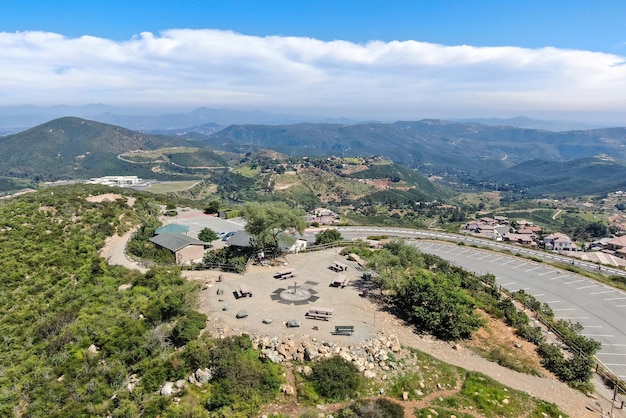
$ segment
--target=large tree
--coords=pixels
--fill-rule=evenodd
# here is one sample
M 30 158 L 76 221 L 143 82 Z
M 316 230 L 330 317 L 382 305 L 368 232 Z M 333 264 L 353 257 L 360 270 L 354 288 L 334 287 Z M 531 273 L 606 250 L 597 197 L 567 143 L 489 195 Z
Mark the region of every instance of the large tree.
M 255 246 L 259 248 L 264 248 L 269 247 L 280 248 L 279 241 L 284 240 L 285 232 L 297 232 L 302 234 L 306 225 L 304 217 L 304 211 L 300 209 L 295 209 L 282 202 L 270 203 L 262 203 L 250 202 L 244 204 L 240 212 L 242 217 L 247 221 L 245 229 L 247 233 L 251 235 Z

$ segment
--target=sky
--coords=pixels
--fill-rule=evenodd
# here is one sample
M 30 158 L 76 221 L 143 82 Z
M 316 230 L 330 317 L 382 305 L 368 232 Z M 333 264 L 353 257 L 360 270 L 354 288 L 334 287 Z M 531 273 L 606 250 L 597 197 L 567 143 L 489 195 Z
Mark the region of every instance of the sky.
M 55 1 L 2 0 L 0 4 L 0 107 L 23 105 L 84 105 L 94 103 L 129 107 L 181 109 L 204 107 L 382 120 L 520 116 L 620 121 L 626 125 L 626 2 L 622 0 L 507 0 L 385 0 L 265 0 L 161 0 Z

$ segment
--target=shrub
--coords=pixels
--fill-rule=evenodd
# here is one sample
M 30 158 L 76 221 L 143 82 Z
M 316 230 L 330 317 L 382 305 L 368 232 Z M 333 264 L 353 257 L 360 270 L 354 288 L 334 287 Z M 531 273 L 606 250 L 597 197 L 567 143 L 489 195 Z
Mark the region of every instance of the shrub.
M 375 400 L 360 400 L 339 411 L 337 415 L 338 418 L 404 418 L 404 408 L 399 404 L 384 398 L 380 398 Z
M 353 397 L 356 395 L 361 383 L 361 378 L 355 365 L 338 356 L 334 356 L 329 358 L 323 359 L 314 365 L 312 369 L 313 371 L 310 378 L 313 382 L 316 390 L 320 395 L 332 401 L 338 401 Z
M 185 317 L 180 319 L 172 331 L 171 338 L 172 341 L 176 346 L 180 347 L 197 338 L 200 332 L 206 326 L 207 315 L 192 311 Z
M 249 336 L 243 335 L 219 340 L 211 351 L 211 366 L 214 371 L 214 378 L 212 382 L 212 396 L 208 404 L 209 409 L 222 411 L 227 416 L 227 411 L 234 410 L 252 417 L 259 405 L 270 400 L 276 396 L 281 382 L 280 374 L 281 370 L 280 366 L 272 363 L 263 363 L 259 358 L 258 352 L 252 348 Z
M 316 233 L 316 238 L 315 245 L 321 245 L 330 243 L 343 240 L 343 238 L 341 234 L 338 230 L 334 229 L 327 229 L 317 234 Z
M 218 239 L 218 235 L 212 229 L 208 228 L 203 228 L 198 235 L 198 239 L 205 242 L 210 242 L 214 241 Z

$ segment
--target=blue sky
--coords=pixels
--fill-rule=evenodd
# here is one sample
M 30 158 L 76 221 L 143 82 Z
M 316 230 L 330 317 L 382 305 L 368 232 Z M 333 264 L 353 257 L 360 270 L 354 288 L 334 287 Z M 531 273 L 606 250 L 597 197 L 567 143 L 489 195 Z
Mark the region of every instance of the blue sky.
M 371 118 L 510 116 L 520 115 L 557 117 L 618 118 L 626 111 L 626 24 L 626 1 L 543 0 L 477 1 L 322 0 L 318 1 L 183 0 L 35 1 L 3 0 L 0 6 L 0 106 L 102 103 L 131 106 L 205 106 Z

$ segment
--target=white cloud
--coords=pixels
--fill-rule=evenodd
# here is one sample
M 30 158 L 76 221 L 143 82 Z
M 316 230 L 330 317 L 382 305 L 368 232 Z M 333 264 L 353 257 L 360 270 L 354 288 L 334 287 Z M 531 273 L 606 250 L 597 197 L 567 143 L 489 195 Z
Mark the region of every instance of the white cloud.
M 67 38 L 57 34 L 40 32 L 0 33 L 0 105 L 37 104 L 82 104 L 100 102 L 115 105 L 166 105 L 258 108 L 277 111 L 308 112 L 337 116 L 359 116 L 391 118 L 443 116 L 535 114 L 539 112 L 626 112 L 626 57 L 580 50 L 562 50 L 554 48 L 528 49 L 513 47 L 446 46 L 415 41 L 373 42 L 359 44 L 343 41 L 324 42 L 316 39 L 274 36 L 254 37 L 228 31 L 179 29 L 165 31 L 160 34 L 142 33 L 122 43 L 94 37 Z

